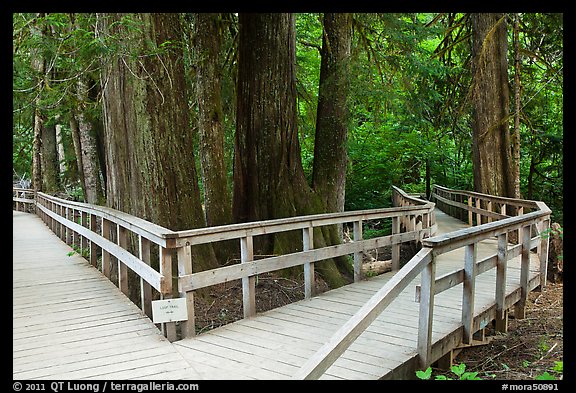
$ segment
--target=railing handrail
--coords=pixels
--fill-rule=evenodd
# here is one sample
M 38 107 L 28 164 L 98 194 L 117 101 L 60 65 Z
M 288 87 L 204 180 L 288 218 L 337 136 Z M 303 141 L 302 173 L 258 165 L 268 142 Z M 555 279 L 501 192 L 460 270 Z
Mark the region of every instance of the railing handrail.
M 506 197 L 500 196 L 496 196 L 488 194 L 464 190 L 457 190 L 438 185 L 433 185 L 433 189 L 432 193 L 435 194 L 434 189 L 438 189 L 458 195 L 468 196 L 472 196 L 501 203 L 531 208 L 537 208 L 537 204 L 542 202 L 538 201 L 523 199 Z
M 170 248 L 166 240 L 174 231 L 138 217 L 109 207 L 81 202 L 72 201 L 56 197 L 39 191 L 36 196 L 52 202 L 53 202 L 65 207 L 70 207 L 76 210 L 90 214 L 94 214 L 100 217 L 104 218 L 142 235 L 152 241 L 156 242 L 165 247 Z
M 435 270 L 434 259 L 436 255 L 457 248 L 470 245 L 469 237 L 474 237 L 473 245 L 478 241 L 477 237 L 487 238 L 519 228 L 530 228 L 532 224 L 550 215 L 551 211 L 543 202 L 531 201 L 529 207 L 534 207 L 540 210 L 519 216 L 507 218 L 500 221 L 492 222 L 429 238 L 422 241 L 423 248 L 405 265 L 377 292 L 343 325 L 331 337 L 294 375 L 293 379 L 317 379 L 339 358 L 354 341 L 381 313 L 392 301 L 418 274 L 423 273 L 422 283 L 424 287 L 420 293 L 425 297 L 421 300 L 419 325 L 418 352 L 422 363 L 426 363 L 430 360 Z M 522 248 L 529 248 L 523 251 L 523 260 L 532 246 L 532 241 L 529 237 L 523 240 Z M 466 258 L 470 260 L 473 267 L 476 263 L 475 254 L 467 254 Z M 518 202 L 518 200 L 510 198 L 505 198 L 506 203 Z M 528 276 L 526 271 L 523 276 L 527 282 Z M 490 195 L 475 193 L 485 197 L 491 197 Z M 462 195 L 472 195 L 463 191 Z M 446 187 L 440 187 L 447 191 Z M 523 263 L 523 269 L 527 269 Z

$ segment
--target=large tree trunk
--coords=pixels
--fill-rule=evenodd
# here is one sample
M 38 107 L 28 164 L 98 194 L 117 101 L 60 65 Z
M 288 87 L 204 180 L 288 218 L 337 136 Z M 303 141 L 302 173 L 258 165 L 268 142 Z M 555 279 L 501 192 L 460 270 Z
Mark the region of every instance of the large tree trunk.
M 161 45 L 167 42 L 181 42 L 183 38 L 178 14 L 129 14 L 129 18 L 139 25 L 140 32 L 130 31 L 130 50 L 140 49 L 137 57 L 123 52 L 115 54 L 107 63 L 103 77 L 103 101 L 106 148 L 107 188 L 107 204 L 111 207 L 127 212 L 173 230 L 182 230 L 205 226 L 201 203 L 193 149 L 193 134 L 187 102 L 187 91 L 184 77 L 183 54 L 181 45 L 171 45 L 159 51 Z M 212 246 L 193 248 L 194 272 L 217 266 Z M 120 20 L 121 15 L 98 16 L 99 23 L 107 34 L 117 34 L 122 25 L 112 23 Z
M 474 186 L 476 191 L 493 195 L 514 196 L 510 143 L 509 120 L 509 95 L 507 71 L 507 37 L 506 18 L 504 14 L 494 13 L 476 13 L 471 16 L 472 25 L 473 81 L 472 95 L 473 107 L 473 154 Z
M 38 48 L 34 48 L 31 52 L 31 57 L 32 69 L 36 72 L 37 92 L 34 102 L 35 105 L 33 119 L 33 129 L 34 131 L 32 155 L 32 186 L 36 191 L 43 191 L 42 178 L 42 130 L 44 121 L 40 105 L 41 92 L 43 91 L 45 72 L 45 60 Z M 31 35 L 44 35 L 44 29 L 40 28 L 38 20 L 46 15 L 43 13 L 38 13 L 34 21 L 30 26 Z
M 344 211 L 346 170 L 347 163 L 348 108 L 347 101 L 349 86 L 349 61 L 352 31 L 352 15 L 348 13 L 324 13 L 324 28 L 318 102 L 313 171 L 313 188 L 322 198 L 328 210 L 336 212 Z
M 234 188 L 233 211 L 235 219 L 240 222 L 288 217 L 322 212 L 326 210 L 325 204 L 308 185 L 302 167 L 296 122 L 295 53 L 295 22 L 292 14 L 240 14 L 237 116 L 237 129 L 235 143 Z M 283 253 L 295 251 L 301 244 L 301 233 L 291 233 L 270 237 L 255 245 L 263 253 Z M 331 260 L 316 264 L 317 268 L 333 288 L 346 282 L 340 271 L 350 272 L 350 266 L 343 257 L 338 266 Z M 337 231 L 318 231 L 314 233 L 315 246 L 320 246 L 338 241 Z
M 100 167 L 98 161 L 95 133 L 93 129 L 92 121 L 86 113 L 86 109 L 88 100 L 88 91 L 87 82 L 81 78 L 77 84 L 78 110 L 75 114 L 78 126 L 78 133 L 80 149 L 82 168 L 84 183 L 84 198 L 87 203 L 96 204 L 100 204 L 104 202 L 104 196 L 100 174 Z
M 521 198 L 520 185 L 520 117 L 521 113 L 520 100 L 521 91 L 520 76 L 520 64 L 519 35 L 519 21 L 520 17 L 518 13 L 514 13 L 514 20 L 513 36 L 514 46 L 514 51 L 515 57 L 514 62 L 515 66 L 514 79 L 514 129 L 512 137 L 513 174 L 514 188 L 514 198 Z
M 41 130 L 42 148 L 41 161 L 42 171 L 41 169 L 42 176 L 43 190 L 48 193 L 55 193 L 60 189 L 58 157 L 56 138 L 56 129 L 55 125 L 46 125 L 44 121 Z
M 200 157 L 202 177 L 204 189 L 204 204 L 207 226 L 214 226 L 232 223 L 232 207 L 230 190 L 228 186 L 227 171 L 224 156 L 224 136 L 221 91 L 220 49 L 221 41 L 220 14 L 195 13 L 194 28 L 194 46 L 197 62 L 196 72 L 197 96 L 199 115 L 198 121 L 200 141 Z

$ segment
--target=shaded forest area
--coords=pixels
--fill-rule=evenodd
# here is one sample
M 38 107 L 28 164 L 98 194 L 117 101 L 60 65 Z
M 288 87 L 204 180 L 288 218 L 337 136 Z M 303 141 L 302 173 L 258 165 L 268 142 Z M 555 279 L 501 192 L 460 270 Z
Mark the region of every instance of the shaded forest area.
M 14 13 L 13 18 L 13 167 L 15 180 L 29 179 L 35 189 L 90 203 L 110 206 L 174 230 L 326 212 L 391 206 L 391 184 L 410 192 L 429 193 L 430 184 L 543 201 L 553 210 L 552 220 L 563 225 L 563 14 L 534 13 L 510 14 L 426 13 L 354 14 L 126 14 Z M 331 288 L 342 285 L 351 272 L 347 260 L 332 260 L 318 267 Z M 221 265 L 228 249 L 199 248 L 196 268 L 203 269 Z M 270 237 L 255 246 L 264 254 L 290 251 L 290 237 Z M 340 242 L 337 228 L 327 228 L 313 238 L 318 245 Z

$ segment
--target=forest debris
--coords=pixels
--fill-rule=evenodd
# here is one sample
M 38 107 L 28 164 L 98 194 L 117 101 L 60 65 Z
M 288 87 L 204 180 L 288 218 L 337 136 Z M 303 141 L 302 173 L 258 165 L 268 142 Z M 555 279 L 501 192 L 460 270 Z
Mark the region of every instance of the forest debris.
M 382 261 L 375 260 L 367 263 L 362 263 L 362 273 L 365 275 L 378 275 L 392 270 L 392 261 L 388 260 Z

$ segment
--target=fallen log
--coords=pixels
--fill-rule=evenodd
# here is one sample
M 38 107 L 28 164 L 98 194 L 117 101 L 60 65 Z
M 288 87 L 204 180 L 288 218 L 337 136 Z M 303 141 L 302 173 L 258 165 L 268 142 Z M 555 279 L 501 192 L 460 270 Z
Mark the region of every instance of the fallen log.
M 364 275 L 372 276 L 381 274 L 392 270 L 392 261 L 388 260 L 382 261 L 375 260 L 367 263 L 362 264 L 361 270 Z

